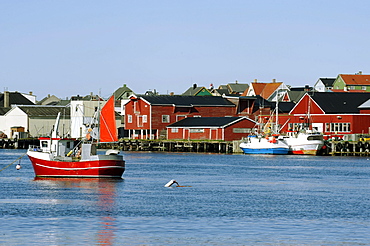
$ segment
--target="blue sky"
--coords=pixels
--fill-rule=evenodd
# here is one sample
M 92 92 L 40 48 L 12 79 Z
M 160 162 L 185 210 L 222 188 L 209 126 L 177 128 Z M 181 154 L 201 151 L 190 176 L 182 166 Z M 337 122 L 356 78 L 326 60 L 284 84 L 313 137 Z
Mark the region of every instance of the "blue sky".
M 178 1 L 174 0 L 100 1 L 91 0 L 87 1 L 39 1 L 35 0 L 13 1 L 0 0 L 0 78 L 1 92 L 6 88 L 10 91 L 33 92 L 39 101 L 49 93 L 63 98 L 75 95 L 85 95 L 91 92 L 107 97 L 125 83 L 138 94 L 155 88 L 161 95 L 171 92 L 182 93 L 195 83 L 201 86 L 208 86 L 212 83 L 216 86 L 236 81 L 249 83 L 256 79 L 267 82 L 273 79 L 295 86 L 313 85 L 319 77 L 335 77 L 342 72 L 352 74 L 362 70 L 364 74 L 370 73 L 370 20 L 369 15 L 370 1 L 312 0 L 308 1 L 286 0 L 277 1 L 219 0 L 196 0 Z

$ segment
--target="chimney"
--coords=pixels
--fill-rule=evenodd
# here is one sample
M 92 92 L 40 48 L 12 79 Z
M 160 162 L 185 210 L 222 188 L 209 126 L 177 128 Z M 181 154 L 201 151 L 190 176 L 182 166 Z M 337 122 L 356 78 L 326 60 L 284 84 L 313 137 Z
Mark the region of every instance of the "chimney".
M 238 81 L 236 79 L 235 83 L 238 84 Z
M 193 89 L 196 89 L 197 88 L 197 84 L 193 84 Z
M 254 79 L 254 83 L 257 83 L 257 79 Z
M 276 83 L 276 79 L 272 79 L 272 83 Z
M 9 91 L 4 91 L 4 107 L 6 108 L 10 107 L 10 104 Z
M 29 95 L 33 95 L 33 92 L 31 91 L 30 90 Z

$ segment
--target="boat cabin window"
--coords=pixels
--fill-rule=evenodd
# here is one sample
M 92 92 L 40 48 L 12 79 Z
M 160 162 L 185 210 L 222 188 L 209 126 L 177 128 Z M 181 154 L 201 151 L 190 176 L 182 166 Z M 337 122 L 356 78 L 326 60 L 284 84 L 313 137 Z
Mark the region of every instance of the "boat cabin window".
M 71 142 L 67 142 L 66 144 L 67 148 L 71 148 Z
M 48 142 L 46 141 L 41 141 L 41 147 L 45 148 L 48 147 Z
M 318 136 L 308 136 L 307 140 L 323 140 L 323 137 L 320 135 L 316 135 Z

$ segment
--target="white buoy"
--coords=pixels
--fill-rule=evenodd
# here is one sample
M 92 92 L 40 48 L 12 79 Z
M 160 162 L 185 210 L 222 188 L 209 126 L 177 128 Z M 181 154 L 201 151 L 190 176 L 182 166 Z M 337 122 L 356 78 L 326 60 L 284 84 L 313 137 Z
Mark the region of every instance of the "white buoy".
M 20 170 L 21 169 L 21 165 L 19 164 L 17 164 L 16 167 L 17 170 Z
M 178 184 L 176 185 L 179 186 L 178 182 L 175 180 L 171 180 L 164 186 L 167 187 L 171 187 L 174 183 Z

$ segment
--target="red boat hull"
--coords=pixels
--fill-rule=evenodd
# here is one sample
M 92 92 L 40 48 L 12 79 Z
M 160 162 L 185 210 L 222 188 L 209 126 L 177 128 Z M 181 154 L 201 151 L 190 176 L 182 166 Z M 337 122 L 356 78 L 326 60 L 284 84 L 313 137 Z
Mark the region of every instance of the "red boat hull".
M 115 160 L 100 160 L 68 162 L 69 161 L 62 161 L 44 160 L 29 156 L 29 158 L 31 161 L 36 177 L 55 177 L 90 178 L 120 178 L 125 170 L 125 161 L 117 159 Z

